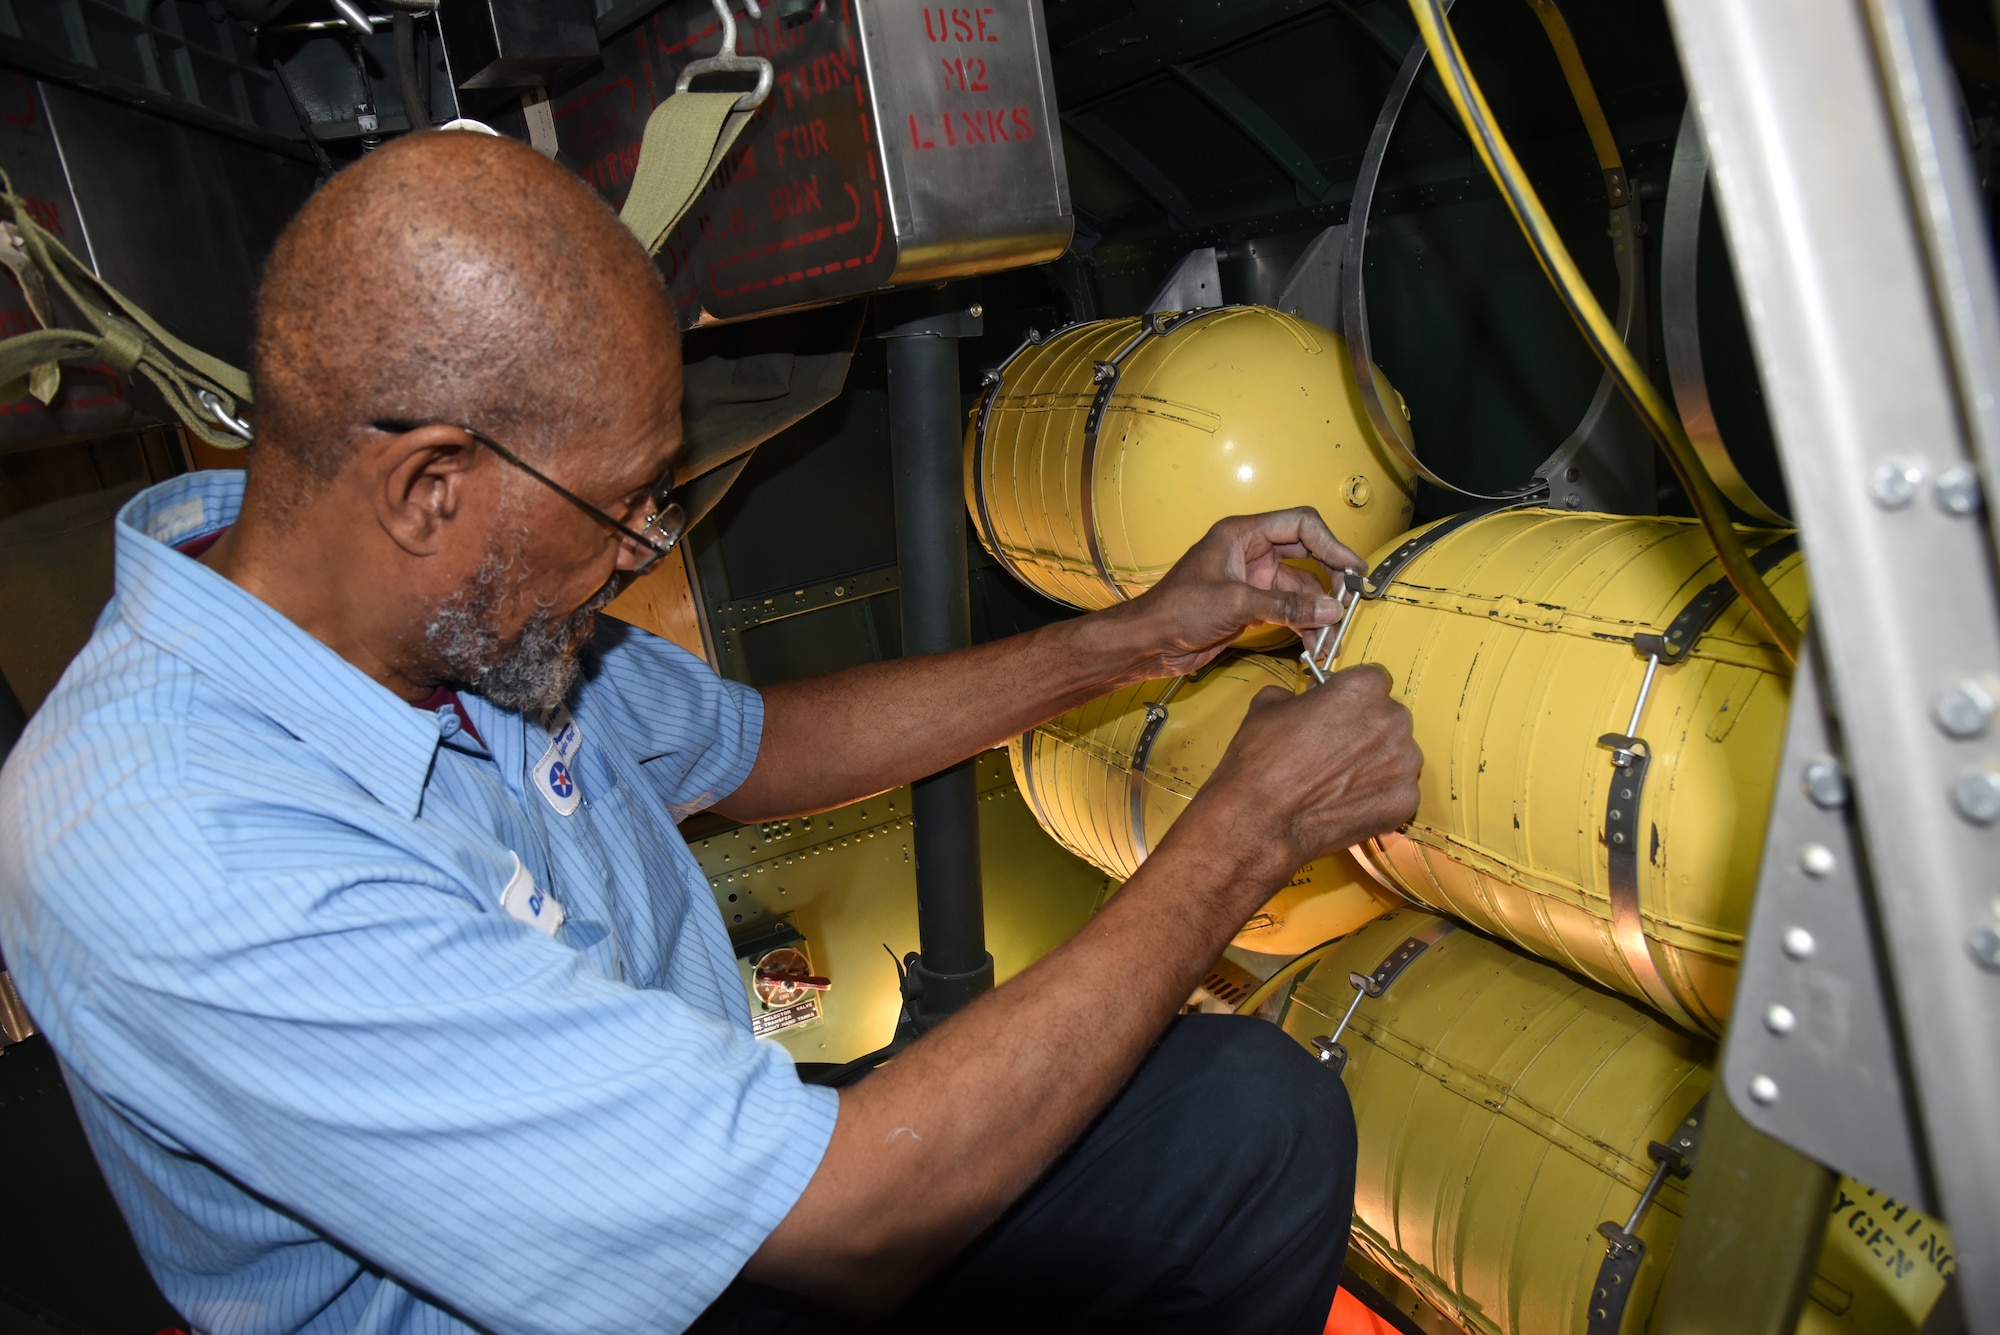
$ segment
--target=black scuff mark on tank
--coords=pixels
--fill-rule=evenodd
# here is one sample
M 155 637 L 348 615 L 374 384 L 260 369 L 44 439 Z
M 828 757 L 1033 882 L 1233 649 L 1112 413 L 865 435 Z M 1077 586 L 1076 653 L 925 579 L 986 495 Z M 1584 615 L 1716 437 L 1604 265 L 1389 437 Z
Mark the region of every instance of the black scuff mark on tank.
M 1476 652 L 1468 665 L 1461 686 L 1461 690 L 1456 706 L 1455 723 L 1463 728 L 1467 718 L 1467 704 L 1478 670 L 1480 655 Z M 1456 774 L 1450 794 L 1450 800 L 1455 803 L 1461 800 L 1455 784 Z M 1485 769 L 1485 759 L 1482 748 L 1481 755 L 1476 772 L 1483 773 Z
M 1657 868 L 1660 864 L 1660 853 L 1662 842 L 1657 822 L 1650 822 L 1650 838 L 1649 861 L 1652 866 Z
M 1512 815 L 1513 828 L 1516 830 L 1521 830 L 1521 821 L 1518 812 Z

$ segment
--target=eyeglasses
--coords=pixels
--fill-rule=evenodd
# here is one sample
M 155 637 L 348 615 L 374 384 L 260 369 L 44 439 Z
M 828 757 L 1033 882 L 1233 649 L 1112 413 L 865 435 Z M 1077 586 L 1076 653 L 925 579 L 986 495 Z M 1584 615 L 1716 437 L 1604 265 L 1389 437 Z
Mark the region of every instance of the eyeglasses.
M 428 425 L 450 425 L 493 452 L 504 461 L 532 477 L 624 540 L 632 542 L 644 553 L 632 573 L 633 579 L 646 573 L 674 549 L 684 535 L 688 520 L 683 506 L 672 498 L 673 485 L 671 471 L 643 491 L 648 513 L 643 525 L 636 530 L 587 502 L 480 431 L 459 423 L 378 421 L 372 424 L 379 430 L 400 434 Z

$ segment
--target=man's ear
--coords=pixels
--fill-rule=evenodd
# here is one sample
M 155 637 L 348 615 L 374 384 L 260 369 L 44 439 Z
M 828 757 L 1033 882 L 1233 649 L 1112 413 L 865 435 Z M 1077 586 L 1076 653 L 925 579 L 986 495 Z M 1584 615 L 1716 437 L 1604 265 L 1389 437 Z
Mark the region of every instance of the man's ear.
M 400 432 L 369 428 L 353 463 L 368 490 L 377 521 L 390 539 L 414 557 L 434 556 L 444 545 L 454 522 L 474 516 L 490 516 L 497 506 L 498 469 L 485 466 L 484 452 L 465 432 L 446 424 L 428 424 Z M 488 524 L 477 524 L 483 536 Z

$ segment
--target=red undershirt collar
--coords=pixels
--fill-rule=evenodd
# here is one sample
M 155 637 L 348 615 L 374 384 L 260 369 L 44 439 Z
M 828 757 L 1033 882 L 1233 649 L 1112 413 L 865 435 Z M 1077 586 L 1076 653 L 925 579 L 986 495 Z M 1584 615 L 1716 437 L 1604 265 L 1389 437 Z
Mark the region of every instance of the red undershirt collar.
M 473 742 L 483 749 L 489 749 L 472 722 L 456 690 L 441 685 L 422 701 L 415 703 L 414 708 L 438 714 L 441 718 L 440 731 L 447 739 L 462 729 Z M 176 550 L 182 555 L 199 560 L 229 530 L 227 525 L 210 533 L 198 536 L 176 545 Z M 441 722 L 447 709 L 456 721 L 455 726 Z

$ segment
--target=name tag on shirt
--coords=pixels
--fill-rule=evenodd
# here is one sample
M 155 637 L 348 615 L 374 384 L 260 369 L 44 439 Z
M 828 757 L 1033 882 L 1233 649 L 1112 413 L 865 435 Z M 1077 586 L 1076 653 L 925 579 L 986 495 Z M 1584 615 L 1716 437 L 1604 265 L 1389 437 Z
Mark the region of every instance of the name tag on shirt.
M 552 742 L 531 771 L 535 785 L 558 815 L 570 816 L 582 801 L 580 787 L 574 769 L 574 761 L 581 745 L 580 731 L 567 708 L 559 707 L 549 721 Z
M 514 871 L 500 897 L 500 905 L 511 918 L 531 926 L 552 938 L 565 921 L 565 910 L 554 898 L 538 888 L 531 873 L 520 860 L 518 854 L 514 854 Z

